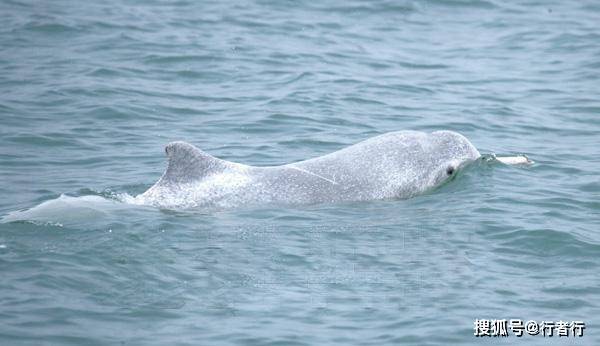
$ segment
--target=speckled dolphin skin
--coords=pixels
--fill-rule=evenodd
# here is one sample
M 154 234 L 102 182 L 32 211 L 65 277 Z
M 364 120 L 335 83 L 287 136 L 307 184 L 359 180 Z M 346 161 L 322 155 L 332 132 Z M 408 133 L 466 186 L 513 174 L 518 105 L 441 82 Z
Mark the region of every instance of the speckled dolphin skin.
M 288 205 L 405 198 L 421 194 L 438 186 L 451 177 L 462 166 L 480 157 L 478 150 L 462 135 L 452 131 L 438 131 L 430 133 L 411 131 L 398 131 L 380 135 L 324 156 L 280 166 L 256 167 L 218 159 L 185 142 L 171 142 L 165 148 L 168 159 L 168 167 L 157 183 L 135 199 L 137 203 L 167 208 L 214 207 L 231 207 L 251 205 Z

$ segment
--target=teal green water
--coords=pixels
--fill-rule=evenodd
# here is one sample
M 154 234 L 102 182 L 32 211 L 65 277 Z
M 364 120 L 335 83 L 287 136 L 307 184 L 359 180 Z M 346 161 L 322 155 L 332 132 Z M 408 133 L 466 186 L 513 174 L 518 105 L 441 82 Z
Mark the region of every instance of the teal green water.
M 241 2 L 151 1 L 47 2 L 4 0 L 0 10 L 0 215 L 21 215 L 16 221 L 0 223 L 0 345 L 349 345 L 581 344 L 600 344 L 600 156 L 600 5 L 595 1 L 409 1 Z M 443 129 L 458 131 L 470 139 L 482 153 L 526 154 L 537 163 L 529 168 L 480 163 L 471 166 L 450 183 L 433 193 L 407 200 L 214 211 L 163 210 L 120 203 L 123 195 L 138 195 L 154 183 L 165 169 L 164 145 L 173 140 L 186 140 L 220 158 L 255 165 L 277 165 L 319 156 L 385 132 L 399 130 L 433 131 Z M 474 319 L 582 320 L 588 326 L 582 339 L 534 336 L 482 339 L 474 337 Z

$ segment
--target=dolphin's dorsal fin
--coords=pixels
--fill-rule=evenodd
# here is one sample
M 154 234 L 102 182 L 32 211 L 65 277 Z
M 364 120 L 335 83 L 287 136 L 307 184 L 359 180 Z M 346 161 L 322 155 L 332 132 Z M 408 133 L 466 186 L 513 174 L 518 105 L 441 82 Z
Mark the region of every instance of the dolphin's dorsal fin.
M 208 154 L 191 144 L 183 141 L 170 142 L 164 149 L 168 158 L 168 166 L 161 180 L 164 183 L 183 183 L 197 180 L 212 174 L 221 172 L 229 167 L 229 162 L 216 158 Z

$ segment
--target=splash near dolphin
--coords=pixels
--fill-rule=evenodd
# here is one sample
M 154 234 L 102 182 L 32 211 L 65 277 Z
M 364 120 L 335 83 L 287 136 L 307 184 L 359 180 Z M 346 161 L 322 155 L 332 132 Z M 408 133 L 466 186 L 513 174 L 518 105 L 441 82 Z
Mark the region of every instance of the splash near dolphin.
M 458 133 L 450 131 L 438 131 L 430 133 L 411 131 L 398 131 L 377 136 L 338 151 L 316 158 L 280 166 L 258 167 L 226 161 L 212 156 L 186 142 L 171 142 L 165 149 L 168 159 L 167 169 L 159 180 L 145 192 L 134 199 L 136 203 L 168 208 L 175 207 L 229 207 L 266 204 L 285 205 L 374 200 L 412 197 L 428 191 L 442 184 L 453 176 L 463 166 L 479 158 L 480 154 L 467 138 Z

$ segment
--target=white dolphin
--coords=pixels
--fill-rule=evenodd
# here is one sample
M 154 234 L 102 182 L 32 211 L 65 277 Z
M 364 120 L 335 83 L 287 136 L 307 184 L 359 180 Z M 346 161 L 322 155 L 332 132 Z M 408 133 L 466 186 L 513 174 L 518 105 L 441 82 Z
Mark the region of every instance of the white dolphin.
M 412 197 L 428 191 L 440 185 L 452 177 L 463 166 L 479 158 L 480 154 L 467 138 L 453 131 L 438 131 L 430 133 L 411 131 L 398 131 L 377 136 L 338 151 L 316 158 L 280 166 L 256 167 L 218 159 L 185 142 L 171 142 L 165 148 L 168 159 L 168 167 L 160 179 L 145 192 L 134 199 L 136 203 L 168 208 L 173 207 L 228 207 L 262 204 L 281 205 L 373 200 Z

